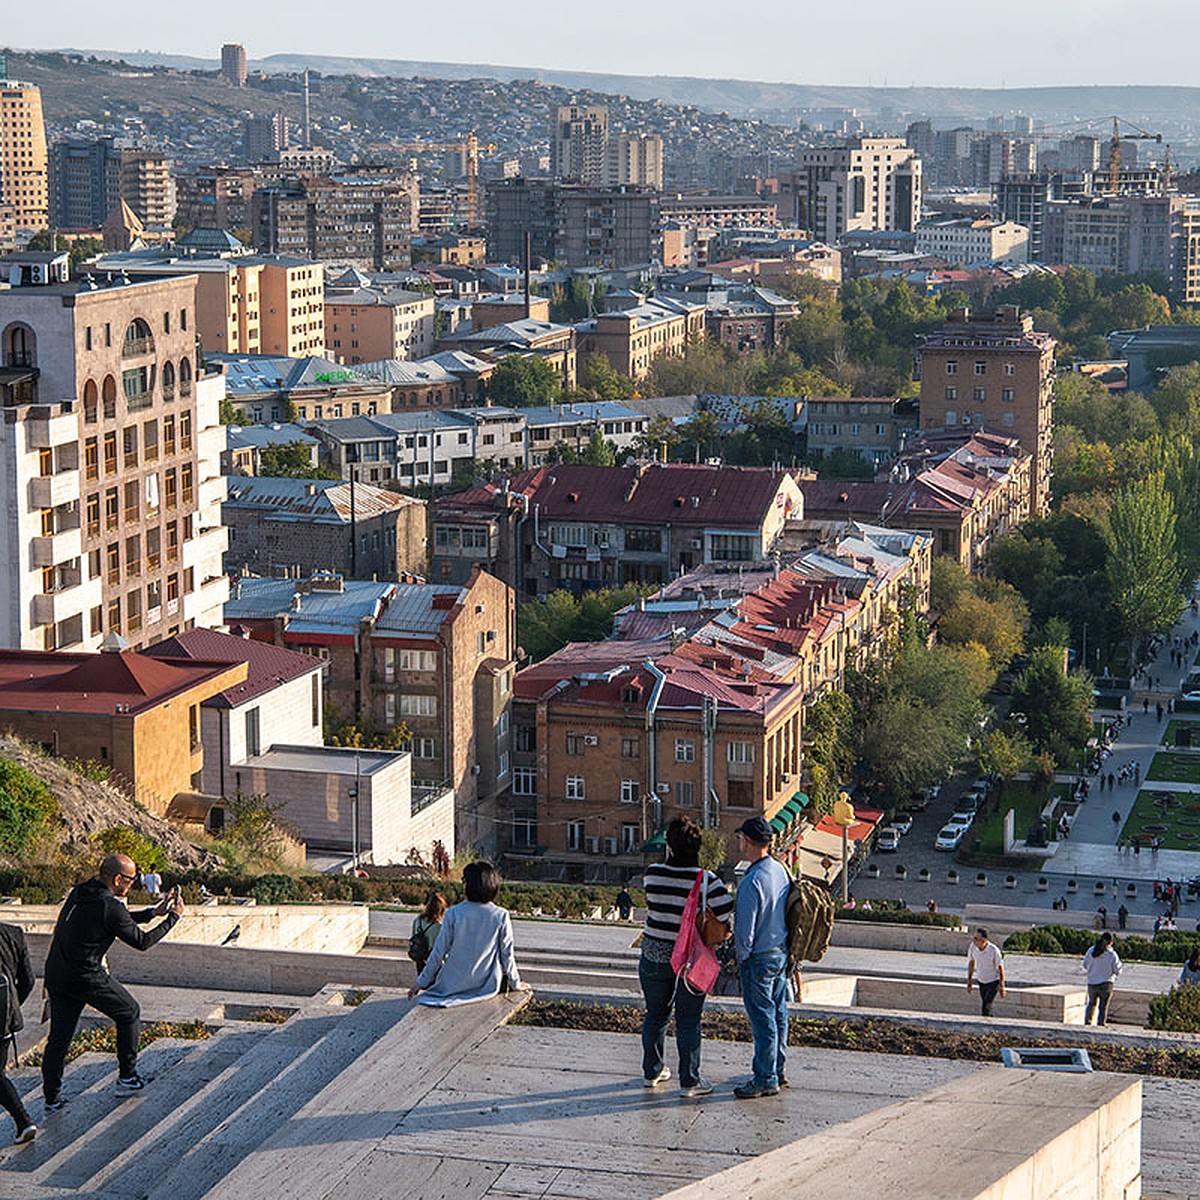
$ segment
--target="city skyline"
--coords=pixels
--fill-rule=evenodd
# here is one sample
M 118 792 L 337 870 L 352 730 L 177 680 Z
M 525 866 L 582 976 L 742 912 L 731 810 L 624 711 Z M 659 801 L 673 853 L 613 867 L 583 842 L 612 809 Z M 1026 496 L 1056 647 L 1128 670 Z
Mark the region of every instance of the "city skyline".
M 218 60 L 222 41 L 244 43 L 252 64 L 276 53 L 439 61 L 609 73 L 687 76 L 830 85 L 961 87 L 1085 86 L 1099 83 L 1188 86 L 1195 80 L 1189 49 L 1200 30 L 1200 11 L 1182 0 L 1153 0 L 1137 7 L 1127 0 L 1061 0 L 1051 7 L 1031 0 L 1013 0 L 987 31 L 976 21 L 948 20 L 945 8 L 924 0 L 902 8 L 865 0 L 852 27 L 798 30 L 794 40 L 774 38 L 727 39 L 711 36 L 721 10 L 701 7 L 689 30 L 680 30 L 676 13 L 616 0 L 603 27 L 590 22 L 586 39 L 578 38 L 571 13 L 558 9 L 534 10 L 532 21 L 504 29 L 479 0 L 456 5 L 454 27 L 432 21 L 412 30 L 385 21 L 383 5 L 368 4 L 363 11 L 380 21 L 330 28 L 321 6 L 306 0 L 291 7 L 290 33 L 281 36 L 275 11 L 249 9 L 219 0 L 209 6 L 203 41 L 186 17 L 138 2 L 133 5 L 131 28 L 156 29 L 158 44 L 137 49 Z M 113 29 L 107 14 L 72 0 L 51 10 L 24 9 L 6 22 L 6 42 L 21 48 L 113 50 Z M 794 29 L 797 13 L 779 0 L 770 0 L 760 15 Z M 642 36 L 630 40 L 629 29 L 637 28 Z M 144 7 L 147 21 L 135 20 Z

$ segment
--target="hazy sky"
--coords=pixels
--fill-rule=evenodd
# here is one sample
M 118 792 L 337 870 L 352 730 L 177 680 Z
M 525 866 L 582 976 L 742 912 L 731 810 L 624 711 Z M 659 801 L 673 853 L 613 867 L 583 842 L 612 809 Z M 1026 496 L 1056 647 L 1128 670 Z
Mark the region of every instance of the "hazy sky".
M 1073 84 L 1199 84 L 1195 50 L 1200 39 L 1200 4 L 1195 0 L 1007 0 L 965 4 L 944 0 L 860 0 L 845 6 L 809 0 L 764 0 L 748 7 L 708 0 L 681 5 L 641 0 L 509 4 L 484 0 L 416 4 L 383 0 L 338 4 L 323 0 L 253 3 L 242 0 L 208 0 L 198 5 L 127 0 L 116 8 L 82 0 L 50 0 L 49 5 L 13 4 L 0 25 L 0 40 L 15 47 L 141 49 L 215 57 L 223 40 L 244 42 L 251 59 L 288 52 L 529 66 L 635 74 L 687 75 L 822 84 L 1025 86 Z

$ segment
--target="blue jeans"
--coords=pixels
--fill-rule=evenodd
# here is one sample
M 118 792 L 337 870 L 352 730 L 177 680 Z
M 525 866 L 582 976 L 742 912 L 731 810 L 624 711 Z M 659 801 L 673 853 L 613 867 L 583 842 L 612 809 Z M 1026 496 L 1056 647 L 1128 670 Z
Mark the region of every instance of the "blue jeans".
M 654 1079 L 664 1066 L 664 1040 L 672 1009 L 675 1015 L 679 1068 L 678 1078 L 682 1087 L 693 1087 L 700 1079 L 701 1015 L 705 999 L 705 994 L 696 995 L 680 981 L 676 987 L 676 975 L 670 963 L 651 962 L 642 957 L 639 963 L 639 977 L 646 1003 L 646 1010 L 642 1027 L 643 1061 L 642 1068 L 645 1079 Z
M 754 1082 L 762 1086 L 775 1086 L 785 1071 L 788 1028 L 786 953 L 782 950 L 753 954 L 739 965 L 744 1004 L 750 1023 L 754 1045 L 752 1069 Z

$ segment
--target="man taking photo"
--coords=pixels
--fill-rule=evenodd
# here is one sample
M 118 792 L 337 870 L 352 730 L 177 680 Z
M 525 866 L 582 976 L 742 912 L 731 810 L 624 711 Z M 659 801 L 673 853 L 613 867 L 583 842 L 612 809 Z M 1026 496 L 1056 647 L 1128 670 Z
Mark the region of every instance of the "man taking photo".
M 42 1062 L 44 1106 L 48 1113 L 59 1110 L 65 1102 L 61 1096 L 62 1076 L 67 1052 L 84 1006 L 88 1004 L 115 1021 L 119 1069 L 117 1094 L 131 1094 L 141 1091 L 146 1083 L 137 1073 L 140 1007 L 131 994 L 109 975 L 104 957 L 116 938 L 140 951 L 148 950 L 173 928 L 185 910 L 177 887 L 155 906 L 131 913 L 123 902 L 137 875 L 133 861 L 124 854 L 111 854 L 103 860 L 98 877 L 77 885 L 68 896 L 58 918 L 45 965 L 45 984 L 49 999 L 50 1030 Z M 146 932 L 138 927 L 163 914 L 166 919 Z

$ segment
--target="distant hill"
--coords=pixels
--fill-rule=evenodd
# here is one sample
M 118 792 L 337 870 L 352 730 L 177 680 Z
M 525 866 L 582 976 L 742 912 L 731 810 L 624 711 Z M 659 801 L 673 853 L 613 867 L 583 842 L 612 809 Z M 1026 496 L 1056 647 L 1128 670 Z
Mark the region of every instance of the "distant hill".
M 447 79 L 492 78 L 503 80 L 536 79 L 566 88 L 594 90 L 644 100 L 658 99 L 741 116 L 777 116 L 814 108 L 850 108 L 864 115 L 898 118 L 919 113 L 941 122 L 978 120 L 990 115 L 1023 112 L 1048 121 L 1081 122 L 1118 114 L 1124 118 L 1145 124 L 1172 122 L 1191 124 L 1200 110 L 1200 88 L 1147 86 L 1048 87 L 1012 89 L 840 86 L 675 76 L 644 76 L 556 70 L 538 67 L 293 54 L 276 54 L 251 62 L 251 68 L 270 73 L 296 72 L 306 68 L 336 75 L 409 77 L 414 75 Z M 125 61 L 133 65 L 171 67 L 181 70 L 217 70 L 218 60 L 138 51 L 63 51 Z

